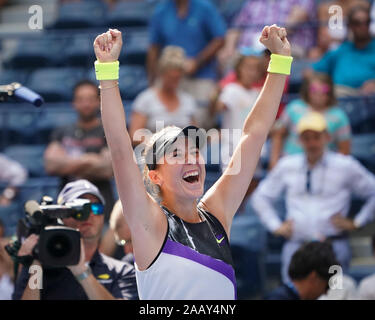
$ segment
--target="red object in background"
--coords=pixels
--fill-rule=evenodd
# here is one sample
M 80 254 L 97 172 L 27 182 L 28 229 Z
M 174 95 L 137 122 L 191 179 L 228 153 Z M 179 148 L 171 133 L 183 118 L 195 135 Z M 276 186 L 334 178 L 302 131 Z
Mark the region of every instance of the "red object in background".
M 221 90 L 229 83 L 233 83 L 237 81 L 237 79 L 236 75 L 234 71 L 231 71 L 223 78 L 219 81 L 219 86 Z M 266 73 L 265 77 L 257 82 L 253 83 L 250 89 L 258 89 L 260 90 L 263 86 L 266 79 L 267 74 Z M 285 107 L 285 103 L 281 102 L 277 113 L 276 119 L 278 119 L 282 113 Z M 288 92 L 289 81 L 289 77 L 287 77 L 283 93 L 285 93 L 284 94 Z

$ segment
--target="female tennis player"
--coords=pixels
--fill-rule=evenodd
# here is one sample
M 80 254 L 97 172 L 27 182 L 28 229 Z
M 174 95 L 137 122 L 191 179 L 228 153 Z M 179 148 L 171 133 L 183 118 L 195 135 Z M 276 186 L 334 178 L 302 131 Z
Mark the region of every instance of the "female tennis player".
M 122 46 L 121 31 L 111 29 L 97 37 L 94 42 L 94 48 L 97 59 L 95 66 L 97 79 L 100 80 L 102 121 L 111 154 L 116 183 L 125 216 L 131 230 L 139 295 L 141 299 L 186 299 L 190 300 L 209 299 L 236 299 L 236 283 L 229 243 L 230 229 L 233 218 L 247 190 L 257 164 L 262 146 L 275 119 L 287 75 L 289 74 L 292 60 L 290 47 L 285 29 L 273 25 L 264 27 L 259 41 L 272 52 L 267 79 L 254 107 L 247 117 L 243 127 L 242 137 L 232 157 L 228 167 L 218 181 L 203 195 L 205 175 L 205 168 L 199 148 L 202 139 L 189 139 L 191 130 L 200 136 L 200 129 L 193 127 L 186 128 L 168 127 L 156 133 L 151 139 L 145 153 L 147 164 L 145 168 L 148 181 L 158 188 L 159 201 L 147 192 L 142 175 L 135 161 L 130 137 L 126 127 L 125 115 L 118 86 L 119 57 Z M 237 174 L 233 174 L 233 167 L 239 168 Z

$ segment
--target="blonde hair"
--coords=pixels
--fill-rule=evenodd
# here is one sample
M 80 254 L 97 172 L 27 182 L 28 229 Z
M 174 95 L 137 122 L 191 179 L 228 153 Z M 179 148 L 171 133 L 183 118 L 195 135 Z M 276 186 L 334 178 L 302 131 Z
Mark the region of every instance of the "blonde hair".
M 186 58 L 185 52 L 183 48 L 176 46 L 166 46 L 163 50 L 159 59 L 158 64 L 158 69 L 159 73 L 163 73 L 165 71 L 169 69 L 177 69 L 184 70 L 184 65 Z

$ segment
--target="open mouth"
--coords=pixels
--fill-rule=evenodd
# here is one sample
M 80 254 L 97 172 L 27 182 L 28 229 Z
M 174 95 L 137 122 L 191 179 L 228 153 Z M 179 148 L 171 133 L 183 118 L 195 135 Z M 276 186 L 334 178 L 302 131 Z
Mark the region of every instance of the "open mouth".
M 184 174 L 182 178 L 183 178 L 183 180 L 191 184 L 199 181 L 199 174 L 198 170 L 193 170 L 195 171 L 189 171 Z

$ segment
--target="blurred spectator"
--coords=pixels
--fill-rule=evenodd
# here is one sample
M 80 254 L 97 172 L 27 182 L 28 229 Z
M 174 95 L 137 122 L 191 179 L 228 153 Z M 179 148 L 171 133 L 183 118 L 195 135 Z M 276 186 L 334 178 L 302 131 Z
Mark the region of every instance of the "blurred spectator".
M 17 193 L 17 187 L 21 186 L 25 182 L 27 178 L 27 173 L 26 169 L 22 167 L 19 163 L 1 154 L 0 155 L 0 184 L 5 187 L 0 196 L 0 206 L 7 206 L 11 204 Z
M 245 55 L 243 51 L 238 56 L 237 60 L 234 66 L 234 71 L 236 76 L 236 80 L 226 85 L 221 92 L 216 105 L 216 112 L 223 114 L 221 128 L 232 131 L 234 129 L 242 130 L 243 125 L 245 120 L 252 108 L 260 92 L 260 90 L 251 87 L 260 79 L 261 71 L 260 58 L 258 54 L 254 52 L 249 52 Z M 239 142 L 242 134 L 234 135 L 233 137 L 226 134 L 222 136 L 222 149 L 230 151 L 222 153 L 222 170 L 224 171 L 227 166 L 235 148 Z
M 5 228 L 4 224 L 0 219 L 0 300 L 10 300 L 14 289 L 13 278 L 13 263 L 10 257 L 5 250 L 5 246 L 10 240 L 5 238 Z
M 364 278 L 360 283 L 358 289 L 358 299 L 363 300 L 375 300 L 375 273 L 371 275 Z M 375 256 L 375 235 L 373 235 L 372 238 L 372 248 L 374 256 Z
M 309 53 L 309 59 L 314 61 L 318 60 L 329 50 L 340 44 L 348 35 L 348 31 L 345 23 L 348 18 L 348 14 L 351 10 L 353 8 L 360 5 L 368 9 L 369 7 L 369 2 L 365 0 L 337 0 L 333 1 L 325 1 L 320 3 L 318 7 L 318 23 L 319 23 L 317 35 L 317 42 L 316 47 L 312 48 Z M 342 11 L 342 16 L 343 26 L 335 26 L 341 20 L 335 17 L 341 13 L 333 6 L 339 6 Z M 329 25 L 331 19 L 335 27 L 330 27 Z
M 163 49 L 157 68 L 158 70 L 158 77 L 154 86 L 140 93 L 133 103 L 133 112 L 131 118 L 130 129 L 129 131 L 135 145 L 141 141 L 134 141 L 134 134 L 138 129 L 146 128 L 153 133 L 156 132 L 156 121 L 162 121 L 164 126 L 175 125 L 180 127 L 184 127 L 195 123 L 194 115 L 197 113 L 197 107 L 194 98 L 190 95 L 179 90 L 180 81 L 184 73 L 184 69 L 185 55 L 183 49 L 175 46 L 168 46 Z
M 247 56 L 255 58 L 258 58 L 258 62 L 256 66 L 254 64 L 255 70 L 258 74 L 256 78 L 252 82 L 248 84 L 248 89 L 253 88 L 257 88 L 261 89 L 262 87 L 261 83 L 264 82 L 267 75 L 267 70 L 270 59 L 271 52 L 267 49 L 263 51 L 263 55 L 261 50 L 257 50 L 250 47 L 242 47 L 237 50 L 233 56 L 234 61 L 233 66 L 225 76 L 225 77 L 220 80 L 219 85 L 220 89 L 224 89 L 228 84 L 238 82 L 238 74 L 237 70 L 238 58 L 242 56 Z
M 256 48 L 260 49 L 258 40 L 262 31 L 264 25 L 270 25 L 275 24 L 287 28 L 288 38 L 293 43 L 292 50 L 292 55 L 296 57 L 303 57 L 308 49 L 314 44 L 314 28 L 311 24 L 316 18 L 316 8 L 313 0 L 295 0 L 285 1 L 263 0 L 247 0 L 238 14 L 235 18 L 230 29 L 227 34 L 225 46 L 220 53 L 220 60 L 223 62 L 230 58 L 234 53 L 236 49 L 244 46 Z
M 331 76 L 334 82 L 337 96 L 348 96 L 364 94 L 370 94 L 375 93 L 375 39 L 372 39 L 369 31 L 370 21 L 369 10 L 361 6 L 353 8 L 348 15 L 348 27 L 352 34 L 352 39 L 347 40 L 336 49 L 327 52 L 320 61 L 314 63 L 312 66 L 315 71 L 327 73 Z
M 160 52 L 165 46 L 174 45 L 181 47 L 184 49 L 188 58 L 185 63 L 184 68 L 187 76 L 182 83 L 182 88 L 196 98 L 200 106 L 197 117 L 198 125 L 202 127 L 208 128 L 212 125 L 212 121 L 209 116 L 208 108 L 208 104 L 215 91 L 215 82 L 217 78 L 216 54 L 223 45 L 226 28 L 225 23 L 215 6 L 210 1 L 204 0 L 167 0 L 157 6 L 150 22 L 150 41 L 151 45 L 148 51 L 147 62 L 147 66 L 150 83 L 155 79 L 157 67 L 157 60 Z
M 290 259 L 293 254 L 305 241 L 318 240 L 327 240 L 331 241 L 337 258 L 345 273 L 348 269 L 351 255 L 348 239 L 348 232 L 361 227 L 374 219 L 375 211 L 375 177 L 356 160 L 350 156 L 327 151 L 326 146 L 328 141 L 327 126 L 325 119 L 320 113 L 312 112 L 302 117 L 296 128 L 305 153 L 283 157 L 260 184 L 253 194 L 252 203 L 263 224 L 274 234 L 289 239 L 285 243 L 282 250 L 282 277 L 285 282 L 288 278 L 287 272 Z M 366 199 L 366 203 L 355 216 L 354 220 L 347 218 L 353 194 Z M 286 217 L 283 223 L 272 204 L 285 192 Z
M 91 81 L 84 80 L 77 83 L 74 89 L 73 105 L 78 114 L 78 121 L 66 127 L 57 128 L 51 135 L 51 141 L 44 154 L 46 171 L 52 175 L 56 175 L 61 177 L 61 187 L 70 181 L 82 178 L 87 179 L 96 184 L 106 200 L 105 216 L 107 221 L 114 202 L 113 193 L 110 180 L 113 174 L 112 170 L 110 154 L 107 146 L 101 121 L 98 115 L 100 103 L 98 87 Z
M 119 199 L 115 205 L 111 214 L 110 223 L 110 227 L 105 234 L 102 240 L 100 247 L 102 252 L 121 260 L 130 263 L 134 265 L 133 249 L 130 230 L 123 213 L 121 201 Z
M 32 300 L 103 300 L 120 299 L 131 300 L 138 299 L 134 267 L 128 263 L 122 262 L 106 256 L 100 252 L 98 248 L 104 222 L 103 211 L 104 199 L 98 188 L 85 179 L 67 183 L 58 196 L 58 203 L 63 205 L 76 199 L 85 199 L 90 200 L 91 210 L 89 218 L 84 221 L 79 221 L 72 217 L 63 219 L 64 225 L 79 230 L 81 234 L 81 257 L 77 265 L 60 268 L 49 268 L 43 267 L 43 289 L 33 289 L 28 285 L 29 275 L 28 268 L 24 266 L 16 283 L 16 289 L 13 295 L 13 299 Z M 31 234 L 23 243 L 18 253 L 19 256 L 29 256 L 38 240 L 38 235 Z M 34 259 L 32 265 L 40 265 L 39 261 Z
M 268 49 L 264 49 L 262 59 L 260 59 L 260 64 L 258 68 L 259 75 L 258 80 L 251 83 L 249 88 L 254 89 L 261 90 L 267 77 L 268 73 L 267 71 L 270 59 L 271 53 Z M 237 81 L 236 71 L 230 71 L 219 83 L 220 89 L 222 89 L 229 84 Z M 259 56 L 261 51 L 246 47 L 238 49 L 244 55 Z M 281 102 L 276 118 L 279 118 L 284 108 L 285 104 Z M 285 85 L 284 89 L 284 93 L 287 93 L 288 91 L 289 78 L 288 78 Z
M 293 255 L 291 261 L 288 271 L 291 281 L 284 284 L 266 296 L 266 300 L 315 300 L 329 289 L 329 281 L 332 275 L 329 271 L 331 267 L 338 264 L 333 251 L 331 244 L 326 242 L 310 242 L 300 247 Z
M 349 120 L 345 112 L 337 106 L 332 81 L 328 75 L 324 74 L 313 74 L 312 76 L 304 80 L 301 90 L 301 99 L 297 99 L 290 102 L 277 122 L 272 137 L 272 145 L 270 161 L 270 168 L 274 167 L 279 159 L 283 155 L 290 155 L 304 152 L 300 143 L 297 131 L 297 124 L 302 117 L 311 111 L 315 111 L 321 113 L 325 117 L 327 124 L 327 130 L 330 136 L 329 149 L 344 154 L 350 154 L 351 129 Z

